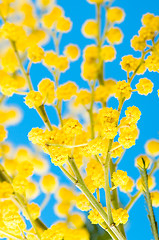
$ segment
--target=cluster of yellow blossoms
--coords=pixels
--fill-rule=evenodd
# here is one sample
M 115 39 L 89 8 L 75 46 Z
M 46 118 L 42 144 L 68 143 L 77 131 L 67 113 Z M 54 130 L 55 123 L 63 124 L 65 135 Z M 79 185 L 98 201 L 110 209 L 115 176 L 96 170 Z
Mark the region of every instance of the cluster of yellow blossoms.
M 128 212 L 139 195 L 148 188 L 151 202 L 154 207 L 159 207 L 159 194 L 157 190 L 151 191 L 155 186 L 155 179 L 152 175 L 158 167 L 158 161 L 153 159 L 159 155 L 159 142 L 155 139 L 149 140 L 145 146 L 146 154 L 137 156 L 134 164 L 141 171 L 146 171 L 147 177 L 147 187 L 141 177 L 135 181 L 124 171 L 117 168 L 126 150 L 134 146 L 139 135 L 137 124 L 141 116 L 141 112 L 137 106 L 128 106 L 125 112 L 125 117 L 122 116 L 124 102 L 130 99 L 134 91 L 141 95 L 147 95 L 153 91 L 153 82 L 145 77 L 139 78 L 134 90 L 131 83 L 136 75 L 144 75 L 147 69 L 150 71 L 159 72 L 159 43 L 158 39 L 159 25 L 159 17 L 149 13 L 144 15 L 142 19 L 142 26 L 138 33 L 131 41 L 131 45 L 134 50 L 141 52 L 141 57 L 137 58 L 132 55 L 123 56 L 120 63 L 121 69 L 126 72 L 126 77 L 122 80 L 106 79 L 104 70 L 105 64 L 114 60 L 117 54 L 114 45 L 122 43 L 124 33 L 115 25 L 121 23 L 125 16 L 124 10 L 112 5 L 114 1 L 98 0 L 87 0 L 91 4 L 95 4 L 97 12 L 96 18 L 85 21 L 81 29 L 83 36 L 92 39 L 96 42 L 86 46 L 83 51 L 83 61 L 81 65 L 81 78 L 87 82 L 90 88 L 80 89 L 74 81 L 61 82 L 60 76 L 69 69 L 71 64 L 80 58 L 80 50 L 77 44 L 71 43 L 65 46 L 62 53 L 60 47 L 60 41 L 63 35 L 71 31 L 73 22 L 65 15 L 64 9 L 50 0 L 39 0 L 36 7 L 32 2 L 26 1 L 3 0 L 0 4 L 0 14 L 2 21 L 0 32 L 0 43 L 4 47 L 0 55 L 0 144 L 0 156 L 2 160 L 0 166 L 0 237 L 9 239 L 48 240 L 52 239 L 59 240 L 89 240 L 90 236 L 84 217 L 81 213 L 74 211 L 76 207 L 83 211 L 89 211 L 88 218 L 92 224 L 98 224 L 117 239 L 126 239 L 123 224 L 127 223 L 129 216 Z M 14 94 L 24 95 L 24 101 L 27 106 L 35 109 L 43 121 L 46 128 L 33 127 L 28 134 L 28 138 L 36 147 L 36 151 L 32 151 L 24 147 L 14 149 L 12 145 L 5 141 L 7 137 L 7 126 L 18 122 L 21 115 L 19 109 L 5 106 L 5 100 Z M 60 168 L 63 172 L 81 191 L 80 193 L 65 186 L 59 186 L 57 176 L 51 173 L 47 160 L 42 157 L 41 150 L 51 157 L 51 162 Z M 48 229 L 40 219 L 41 215 L 51 198 L 57 201 L 53 209 L 57 216 L 66 220 L 54 224 Z M 36 90 L 29 71 L 37 63 L 51 74 L 51 78 L 41 77 Z M 58 126 L 52 125 L 45 109 L 46 105 L 54 108 L 59 119 Z M 130 198 L 130 202 L 122 209 L 118 200 L 118 190 L 125 193 Z M 103 6 L 105 10 L 105 27 L 101 32 L 100 17 Z M 53 49 L 45 51 L 45 44 L 49 41 L 54 43 Z M 109 98 L 116 98 L 117 107 L 110 107 Z M 62 110 L 66 103 L 71 109 L 65 117 Z M 37 204 L 35 199 L 41 194 L 45 198 L 41 204 Z M 30 221 L 32 228 L 28 230 L 28 223 L 26 219 Z M 136 184 L 136 195 L 131 195 L 134 189 Z M 106 200 L 101 196 L 105 190 Z

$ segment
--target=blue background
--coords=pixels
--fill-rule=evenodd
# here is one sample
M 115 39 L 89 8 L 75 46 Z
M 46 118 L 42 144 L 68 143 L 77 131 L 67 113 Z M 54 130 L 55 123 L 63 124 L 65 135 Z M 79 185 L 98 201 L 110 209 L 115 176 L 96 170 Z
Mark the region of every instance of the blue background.
M 158 120 L 159 114 L 159 100 L 157 94 L 157 89 L 159 89 L 159 75 L 156 73 L 152 73 L 146 72 L 145 75 L 147 78 L 151 79 L 154 84 L 154 88 L 153 93 L 146 96 L 142 96 L 135 93 L 132 96 L 130 100 L 125 103 L 122 113 L 123 114 L 125 109 L 129 106 L 135 105 L 141 110 L 142 115 L 138 125 L 140 131 L 140 135 L 135 146 L 128 150 L 127 151 L 119 167 L 119 168 L 127 171 L 128 175 L 136 179 L 139 177 L 139 172 L 134 166 L 134 160 L 136 156 L 145 152 L 144 146 L 147 140 L 153 138 L 158 138 L 159 128 Z M 138 31 L 141 25 L 141 18 L 143 14 L 149 12 L 159 15 L 159 0 L 129 0 L 125 1 L 121 0 L 116 0 L 112 6 L 118 6 L 123 8 L 126 14 L 125 20 L 120 26 L 124 34 L 124 39 L 122 44 L 116 46 L 117 54 L 117 59 L 112 63 L 108 63 L 106 69 L 106 74 L 105 78 L 111 77 L 117 80 L 121 80 L 126 79 L 126 73 L 121 70 L 119 62 L 121 61 L 122 56 L 129 54 L 139 57 L 139 53 L 130 48 L 130 40 Z M 62 53 L 65 45 L 72 43 L 78 44 L 81 50 L 87 45 L 93 43 L 93 40 L 87 39 L 81 34 L 81 27 L 87 18 L 95 18 L 95 10 L 94 5 L 90 5 L 86 0 L 60 0 L 56 2 L 64 8 L 66 16 L 71 18 L 73 22 L 73 26 L 72 30 L 69 34 L 65 34 L 62 38 L 60 49 L 62 55 Z M 30 146 L 27 136 L 32 127 L 43 127 L 43 124 L 41 120 L 34 109 L 29 109 L 24 103 L 23 97 L 15 95 L 7 101 L 10 105 L 19 105 L 23 113 L 23 118 L 20 124 L 13 127 L 9 127 L 9 136 L 8 140 L 13 142 L 16 147 L 20 144 Z M 129 223 L 126 228 L 128 240 L 141 239 L 148 240 L 153 238 L 151 232 L 150 226 L 147 217 L 147 213 L 143 197 L 141 197 L 134 206 L 130 212 Z M 71 63 L 71 67 L 61 78 L 60 83 L 70 80 L 74 81 L 81 87 L 88 87 L 87 83 L 81 79 L 80 75 L 81 71 L 80 67 L 82 60 L 82 56 L 76 63 Z M 31 77 L 35 89 L 40 80 L 45 77 L 49 77 L 52 78 L 51 74 L 40 64 L 34 64 L 31 69 Z M 52 199 L 42 216 L 42 218 L 49 227 L 53 221 L 57 220 L 52 211 L 51 215 L 49 210 L 56 201 L 52 197 Z M 58 124 L 58 120 L 54 110 L 48 107 L 46 109 L 53 124 Z M 57 174 L 61 183 L 68 182 L 61 172 L 57 167 L 51 166 L 52 171 Z M 159 178 L 158 173 L 155 174 L 157 184 L 156 189 L 159 189 Z M 123 193 L 121 196 L 122 201 L 126 204 L 128 200 Z M 45 49 L 49 49 L 53 47 L 52 42 L 44 46 Z M 134 80 L 132 86 L 134 87 L 140 77 L 138 75 Z M 155 209 L 155 214 L 159 221 L 159 209 Z M 38 203 L 42 201 L 43 195 L 37 199 Z M 114 104 L 115 100 L 110 100 L 109 105 Z

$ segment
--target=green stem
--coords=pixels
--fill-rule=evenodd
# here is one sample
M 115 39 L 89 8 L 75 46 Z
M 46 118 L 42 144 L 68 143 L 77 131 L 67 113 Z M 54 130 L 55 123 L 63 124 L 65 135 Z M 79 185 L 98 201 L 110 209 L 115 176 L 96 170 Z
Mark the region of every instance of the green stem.
M 154 213 L 153 210 L 151 198 L 148 185 L 148 177 L 146 168 L 144 166 L 143 171 L 143 177 L 142 175 L 143 179 L 145 188 L 144 193 L 145 191 L 145 196 L 149 211 L 149 219 L 151 223 L 152 232 L 154 236 L 155 240 L 159 240 L 158 232 L 157 223 L 155 219 Z
M 94 130 L 94 125 L 93 112 L 94 98 L 95 83 L 97 82 L 93 81 L 93 84 L 91 86 L 91 103 L 89 111 L 88 109 L 90 119 L 91 131 L 91 139 L 94 139 L 95 135 Z
M 66 169 L 62 166 L 60 168 L 65 175 L 76 185 L 77 181 Z
M 132 196 L 130 201 L 125 208 L 128 212 L 129 211 L 137 200 L 141 195 L 141 191 L 139 191 L 133 196 Z
M 101 5 L 99 4 L 96 5 L 96 10 L 97 24 L 98 28 L 97 39 L 98 55 L 98 62 L 99 66 L 98 75 L 98 80 L 101 85 L 104 85 L 103 73 L 104 71 L 103 72 L 104 65 L 103 61 L 102 61 L 100 56 L 101 50 L 102 41 L 101 40 Z
M 13 234 L 7 232 L 0 229 L 0 234 L 2 234 L 6 236 L 7 238 L 8 236 L 7 240 L 8 238 L 11 239 L 19 240 L 23 240 L 25 239 L 19 236 L 17 236 Z
M 110 231 L 114 234 L 115 234 L 118 239 L 121 240 L 125 240 L 125 238 L 118 230 L 116 226 L 110 226 L 108 222 L 108 217 L 106 213 L 101 205 L 96 199 L 86 186 L 82 177 L 73 159 L 74 158 L 69 158 L 68 160 L 72 169 L 73 170 L 75 175 L 77 178 L 78 182 L 76 184 L 77 187 L 84 193 L 87 198 L 91 203 L 93 206 L 100 214 L 110 229 L 108 230 Z
M 105 183 L 105 188 L 106 200 L 106 204 L 108 215 L 108 221 L 110 225 L 113 225 L 114 223 L 112 215 L 111 206 L 111 196 L 109 182 L 109 177 L 110 161 L 110 152 L 113 142 L 112 138 L 110 141 L 109 139 L 109 144 L 106 158 L 104 167 Z
M 33 88 L 32 83 L 30 79 L 29 74 L 26 73 L 28 72 L 26 72 L 22 63 L 22 61 L 19 54 L 15 44 L 13 41 L 10 41 L 11 45 L 12 46 L 17 58 L 21 71 L 22 71 L 23 75 L 27 81 L 28 85 L 30 91 L 34 89 Z
M 40 105 L 42 106 L 36 108 L 37 111 L 43 121 L 47 128 L 51 131 L 53 130 L 51 124 L 47 115 L 45 109 L 44 105 Z

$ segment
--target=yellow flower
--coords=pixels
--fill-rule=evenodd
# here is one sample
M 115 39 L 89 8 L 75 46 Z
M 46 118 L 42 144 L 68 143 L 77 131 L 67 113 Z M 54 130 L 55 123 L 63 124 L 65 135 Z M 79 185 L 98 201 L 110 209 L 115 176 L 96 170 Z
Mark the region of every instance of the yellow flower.
M 122 154 L 124 150 L 122 147 L 123 146 L 119 146 L 121 145 L 117 142 L 114 142 L 112 146 L 111 153 L 111 157 L 116 158 L 116 157 L 120 157 Z
M 80 50 L 78 46 L 74 44 L 70 44 L 66 46 L 64 52 L 64 53 L 67 57 L 68 59 L 69 57 L 70 61 L 75 61 L 79 58 L 80 52 Z
M 20 41 L 21 37 L 22 39 L 24 34 L 25 36 L 25 31 L 22 26 L 17 25 L 13 23 L 11 23 L 7 22 L 3 24 L 1 29 L 1 33 L 4 38 L 9 39 L 13 41 Z
M 71 222 L 71 224 L 77 228 L 82 228 L 84 225 L 84 220 L 82 215 L 78 213 L 74 213 L 70 215 L 69 216 L 69 222 Z
M 112 209 L 112 212 L 113 220 L 116 226 L 118 226 L 120 224 L 126 224 L 126 223 L 128 220 L 129 215 L 128 214 L 126 209 L 118 208 L 120 209 Z
M 108 9 L 107 13 L 107 17 L 108 21 L 113 23 L 117 22 L 115 23 L 120 23 L 124 20 L 125 16 L 124 10 L 118 7 L 112 7 Z
M 68 202 L 63 201 L 61 202 L 57 204 L 56 204 L 54 208 L 57 216 L 62 217 L 67 217 L 69 214 L 69 212 L 71 208 L 71 204 Z
M 133 146 L 134 144 L 135 146 L 135 141 L 138 137 L 138 131 L 137 127 L 132 129 L 130 128 L 132 127 L 122 127 L 124 128 L 120 128 L 120 131 L 118 140 L 119 142 L 123 147 L 127 149 Z
M 78 208 L 83 211 L 87 211 L 91 208 L 90 205 L 89 201 L 88 200 L 84 194 L 81 194 L 76 197 L 76 202 L 77 208 Z
M 92 44 L 93 45 L 87 45 L 84 49 L 83 53 L 83 57 L 86 61 L 91 63 L 92 62 L 96 62 L 97 58 L 98 60 L 99 55 L 98 48 L 97 46 Z
M 55 98 L 55 94 L 54 87 L 55 89 L 54 82 L 49 79 L 45 78 L 47 79 L 42 79 L 38 85 L 38 89 L 42 96 L 45 102 L 45 103 L 50 104 L 52 104 Z
M 159 192 L 158 191 L 154 191 L 150 193 L 151 197 L 152 205 L 155 207 L 159 207 Z
M 89 20 L 88 20 L 83 24 L 82 28 L 82 32 L 85 37 L 90 38 L 96 38 L 98 34 L 98 26 L 96 21 L 92 19 Z
M 59 56 L 55 64 L 55 66 L 58 70 L 59 68 L 59 71 L 64 72 L 69 69 L 69 62 L 67 57 L 65 56 L 61 56 L 63 55 Z
M 16 175 L 18 176 L 14 177 L 13 181 L 13 185 L 14 191 L 20 194 L 24 194 L 26 190 L 28 187 L 28 180 L 24 177 L 20 175 Z
M 105 221 L 104 220 L 100 214 L 97 210 L 98 209 L 94 209 L 90 211 L 88 217 L 88 218 L 91 222 L 93 224 L 101 224 Z
M 129 180 L 129 176 L 128 178 L 127 173 L 126 171 L 118 170 L 116 171 L 118 172 L 113 172 L 111 180 L 114 184 L 115 186 L 119 186 L 126 185 Z
M 5 181 L 1 182 L 0 183 L 0 199 L 7 198 L 11 197 L 11 196 L 13 192 L 13 188 L 11 184 Z
M 76 106 L 77 106 L 81 104 L 82 105 L 86 105 L 90 103 L 91 101 L 91 95 L 89 91 L 84 89 L 82 89 L 76 94 L 76 98 L 74 104 Z
M 111 44 L 119 44 L 121 43 L 123 39 L 123 35 L 122 31 L 118 28 L 117 27 L 113 27 L 109 29 L 106 33 L 106 37 L 107 41 Z
M 1 63 L 1 64 L 4 70 L 9 73 L 13 73 L 17 70 L 18 70 L 19 65 L 14 51 L 12 50 L 14 49 L 9 48 L 4 54 L 3 56 L 2 54 Z
M 150 167 L 151 162 L 150 158 L 149 158 L 145 155 L 140 155 L 140 156 L 136 158 L 135 165 L 140 168 L 144 168 L 145 166 L 146 169 Z M 143 161 L 144 159 L 144 163 Z
M 107 0 L 87 0 L 89 3 L 94 4 L 101 4 L 105 2 Z
M 43 102 L 43 98 L 41 94 L 38 92 L 32 90 L 32 91 L 29 92 L 25 98 L 25 103 L 29 108 L 33 108 L 41 106 Z
M 122 61 L 120 63 L 122 69 L 128 72 L 136 71 L 134 70 L 137 68 L 138 64 L 138 62 L 136 58 L 135 59 L 132 55 L 128 55 L 123 57 L 122 56 Z
M 28 50 L 28 57 L 30 60 L 31 61 L 35 63 L 37 63 L 41 61 L 42 61 L 42 60 L 44 57 L 44 50 L 40 47 L 37 45 L 33 45 L 35 46 L 31 46 Z
M 64 33 L 69 32 L 70 31 L 72 27 L 72 23 L 70 19 L 65 17 L 61 17 L 57 20 L 57 24 L 56 27 L 57 31 Z
M 121 98 L 122 99 L 124 98 L 129 99 L 131 95 L 132 90 L 130 86 L 130 83 L 128 83 L 124 80 L 120 81 L 118 81 L 115 87 L 115 97 L 119 99 Z
M 114 47 L 112 46 L 103 46 L 101 50 L 101 56 L 102 60 L 106 62 L 110 62 L 114 60 L 116 57 L 116 51 Z
M 159 155 L 159 141 L 156 139 L 152 139 L 147 142 L 145 147 L 148 154 L 152 156 L 156 156 Z
M 121 191 L 127 193 L 128 192 L 132 192 L 134 187 L 134 182 L 132 178 L 131 180 L 130 176 L 128 181 L 125 185 L 121 185 L 119 186 L 120 190 Z
M 153 83 L 151 82 L 152 81 L 146 78 L 141 78 L 143 79 L 140 79 L 138 84 L 136 84 L 136 89 L 139 94 L 143 95 L 147 95 L 152 92 L 153 88 Z
M 143 51 L 146 47 L 146 41 L 140 36 L 134 36 L 131 41 L 131 46 L 134 50 L 139 51 Z
M 148 176 L 148 184 L 149 190 L 152 190 L 155 186 L 156 185 L 155 178 L 152 176 Z M 137 189 L 141 191 L 144 190 L 144 186 L 143 185 L 142 180 L 143 179 L 139 178 L 136 183 L 136 185 Z
M 57 54 L 53 51 L 50 51 L 46 52 L 46 53 L 44 57 L 44 64 L 50 67 L 55 67 L 57 64 L 58 58 Z
M 131 122 L 136 123 L 137 123 L 137 122 L 140 118 L 141 114 L 140 109 L 139 111 L 138 107 L 134 106 L 130 107 L 129 106 L 125 112 L 127 121 L 129 121 L 129 123 L 133 123 Z
M 0 142 L 4 141 L 7 137 L 7 132 L 4 127 L 5 126 L 0 125 Z
M 40 206 L 39 208 L 38 204 L 34 203 L 29 203 L 31 204 L 27 204 L 27 209 L 29 212 L 33 220 L 36 220 L 39 216 L 40 218 Z M 29 216 L 28 216 L 26 211 L 24 209 L 23 213 L 25 217 L 29 220 Z
M 57 179 L 54 175 L 50 174 L 46 174 L 48 175 L 44 175 L 41 180 L 41 187 L 43 191 L 43 192 L 48 193 L 52 193 L 56 190 L 57 184 L 58 184 Z
M 42 25 L 43 23 L 44 27 L 51 28 L 53 27 L 55 23 L 57 23 L 58 20 L 60 20 L 58 19 L 62 17 L 64 13 L 63 9 L 59 6 L 55 5 L 51 11 L 51 12 L 44 15 L 43 14 L 42 21 Z
M 71 97 L 75 96 L 77 91 L 77 87 L 75 83 L 71 82 L 68 82 L 64 84 L 59 86 L 57 89 L 56 93 L 57 95 L 57 99 L 66 101 L 71 99 Z
M 27 178 L 28 177 L 32 175 L 34 170 L 33 165 L 31 162 L 26 160 L 27 161 L 24 161 L 18 164 L 17 168 L 18 172 L 18 174 L 22 176 Z
M 39 189 L 36 183 L 34 182 L 30 182 L 29 180 L 28 185 L 28 186 L 26 190 L 26 198 L 30 200 L 36 198 L 37 197 L 39 193 Z

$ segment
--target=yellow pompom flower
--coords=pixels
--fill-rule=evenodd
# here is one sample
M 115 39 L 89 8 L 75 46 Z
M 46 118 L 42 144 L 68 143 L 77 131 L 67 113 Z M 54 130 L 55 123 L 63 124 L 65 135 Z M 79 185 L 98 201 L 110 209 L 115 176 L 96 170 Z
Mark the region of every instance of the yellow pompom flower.
M 114 47 L 112 46 L 103 46 L 101 50 L 101 57 L 103 61 L 108 62 L 112 62 L 116 57 L 116 51 Z
M 57 183 L 57 178 L 52 174 L 46 174 L 48 175 L 44 175 L 41 180 L 41 187 L 43 192 L 47 193 L 51 193 L 55 192 L 58 182 Z
M 71 208 L 71 204 L 68 202 L 63 201 L 61 202 L 56 204 L 54 208 L 57 216 L 62 217 L 67 217 L 69 214 L 69 212 Z
M 16 164 L 17 166 L 17 161 L 14 159 L 5 158 L 4 162 L 4 166 L 7 171 L 7 173 L 11 175 L 11 176 L 16 174 L 17 168 Z
M 37 45 L 33 45 L 35 46 L 31 46 L 28 50 L 28 57 L 30 60 L 31 61 L 35 63 L 37 63 L 41 61 L 42 61 L 42 60 L 44 57 L 44 50 L 40 47 Z
M 39 216 L 40 218 L 40 206 L 39 208 L 38 204 L 34 203 L 29 203 L 31 204 L 27 204 L 27 209 L 29 212 L 33 220 L 36 220 Z M 23 214 L 26 218 L 27 219 L 29 220 L 29 218 L 26 211 L 24 209 Z
M 13 188 L 11 184 L 5 181 L 1 182 L 0 183 L 0 199 L 4 198 L 8 198 L 11 197 L 11 196 L 13 192 Z
M 41 94 L 38 92 L 31 90 L 27 95 L 25 98 L 25 104 L 30 108 L 35 108 L 41 106 L 43 102 L 43 98 Z
M 7 132 L 4 127 L 5 126 L 0 125 L 0 142 L 3 142 L 7 137 Z
M 36 198 L 38 196 L 39 192 L 39 190 L 37 184 L 34 182 L 30 182 L 29 180 L 28 185 L 28 186 L 26 190 L 26 198 L 30 200 Z
M 72 23 L 70 19 L 71 18 L 61 17 L 57 20 L 57 23 L 56 28 L 58 32 L 66 33 L 70 31 L 72 27 Z
M 84 49 L 83 54 L 83 58 L 87 61 L 85 62 L 93 63 L 91 62 L 96 62 L 97 58 L 98 60 L 99 54 L 98 48 L 97 46 L 92 44 L 93 45 L 87 45 Z
M 143 51 L 146 47 L 146 41 L 140 36 L 134 36 L 131 41 L 131 46 L 134 50 L 139 51 Z
M 94 186 L 96 186 L 96 188 L 101 188 L 103 187 L 105 182 L 104 175 L 104 171 L 101 164 L 96 160 L 92 158 L 88 163 L 86 168 L 87 176 L 90 176 L 93 181 Z
M 24 221 L 22 219 L 19 213 L 14 211 L 7 211 L 3 216 L 3 221 L 7 228 L 9 232 L 13 233 L 14 234 L 21 234 L 21 231 L 25 231 L 26 227 L 26 225 Z
M 122 127 L 124 128 L 120 128 L 120 131 L 118 140 L 121 145 L 125 148 L 127 149 L 133 146 L 134 144 L 135 146 L 135 142 L 138 137 L 139 132 L 138 131 L 137 127 L 132 129 L 128 127 Z
M 47 172 L 48 168 L 48 162 L 44 159 L 37 156 L 34 156 L 32 159 L 32 163 L 34 167 L 34 172 L 39 175 L 41 175 Z
M 122 56 L 122 61 L 120 63 L 122 69 L 128 72 L 136 71 L 134 70 L 137 68 L 138 64 L 138 62 L 136 58 L 135 59 L 132 55 L 128 55 L 123 57 Z
M 70 44 L 66 46 L 64 52 L 64 54 L 67 55 L 65 56 L 71 60 L 69 61 L 75 61 L 79 58 L 80 52 L 80 50 L 78 46 L 74 44 Z
M 58 191 L 57 195 L 57 199 L 61 201 L 61 200 L 65 202 L 70 202 L 74 201 L 76 197 L 73 192 L 74 191 L 72 191 L 66 186 L 61 186 Z
M 96 38 L 98 33 L 98 26 L 96 21 L 92 19 L 89 20 L 88 20 L 83 24 L 82 28 L 82 32 L 85 37 L 90 38 Z
M 85 224 L 84 219 L 82 215 L 78 213 L 74 213 L 70 215 L 69 216 L 69 222 L 76 228 L 82 228 L 84 225 Z
M 57 89 L 56 93 L 57 95 L 57 99 L 66 101 L 71 99 L 71 97 L 75 96 L 77 91 L 77 85 L 75 83 L 71 82 L 68 82 L 64 84 L 59 86 Z
M 156 185 L 155 178 L 152 176 L 148 176 L 148 186 L 149 190 L 152 190 L 155 186 Z M 137 189 L 141 191 L 144 190 L 144 186 L 143 185 L 142 180 L 143 179 L 139 178 L 136 183 L 136 185 Z
M 58 20 L 60 20 L 58 19 L 62 17 L 64 13 L 63 9 L 59 6 L 55 5 L 51 11 L 51 12 L 44 15 L 43 14 L 42 21 L 42 25 L 43 23 L 44 27 L 51 28 L 53 27 L 55 23 L 57 23 Z
M 83 128 L 81 124 L 80 124 L 78 120 L 71 118 L 67 119 L 64 119 L 62 130 L 63 128 L 64 132 L 64 133 L 70 135 L 68 136 L 72 136 L 75 137 L 73 136 L 78 135 L 82 133 L 82 128 Z
M 91 101 L 91 95 L 89 91 L 85 89 L 81 89 L 76 95 L 76 99 L 75 100 L 74 105 L 77 106 L 81 104 L 82 105 L 86 105 L 90 103 Z
M 96 185 L 95 187 L 94 182 L 92 179 L 90 175 L 88 177 L 87 175 L 84 179 L 84 181 L 87 187 L 90 191 L 92 193 L 94 193 L 96 189 Z
M 97 210 L 98 209 L 94 209 L 90 211 L 88 215 L 88 219 L 90 220 L 92 224 L 101 224 L 105 221 L 104 220 L 100 214 Z
M 149 168 L 151 163 L 150 157 L 149 159 L 146 155 L 141 155 L 137 157 L 135 163 L 136 166 L 140 168 L 144 168 L 145 166 L 145 169 Z
M 148 154 L 152 156 L 156 156 L 159 155 L 159 141 L 156 139 L 152 139 L 147 142 L 145 147 Z
M 115 97 L 119 99 L 122 98 L 124 98 L 129 99 L 131 95 L 132 90 L 130 86 L 130 83 L 128 83 L 124 80 L 120 81 L 118 81 L 115 87 Z
M 143 95 L 147 95 L 152 92 L 153 88 L 153 83 L 151 82 L 152 81 L 146 78 L 141 78 L 143 79 L 140 79 L 138 84 L 136 84 L 136 89 L 139 94 Z
M 14 73 L 17 69 L 18 71 L 19 64 L 15 54 L 13 50 L 14 49 L 9 48 L 4 54 L 4 56 L 3 54 L 1 60 L 1 64 L 3 68 L 3 70 L 4 70 L 9 73 Z
M 129 122 L 130 123 L 138 123 L 136 122 L 140 119 L 141 113 L 138 107 L 134 106 L 130 107 L 128 107 L 126 111 L 125 110 L 126 118 Z
M 97 78 L 98 72 L 98 67 L 97 63 L 93 62 L 84 61 L 81 66 L 81 71 L 82 69 L 81 75 L 84 80 L 90 80 L 88 81 L 95 80 Z
M 125 16 L 124 10 L 118 7 L 112 7 L 108 9 L 107 14 L 107 20 L 112 23 L 120 23 L 124 20 Z
M 119 186 L 126 185 L 129 180 L 129 176 L 128 178 L 127 173 L 126 171 L 118 170 L 116 171 L 118 172 L 113 172 L 111 180 L 114 184 L 115 186 Z
M 56 68 L 61 72 L 66 72 L 67 69 L 68 71 L 69 67 L 69 62 L 67 57 L 66 56 L 62 56 L 62 55 L 58 57 L 56 62 L 55 63 L 55 68 Z
M 154 207 L 159 207 L 159 192 L 158 191 L 154 191 L 150 193 L 151 197 L 152 205 Z
M 112 209 L 112 212 L 113 220 L 116 226 L 118 226 L 120 224 L 126 224 L 128 220 L 129 216 L 127 210 L 125 209 L 120 208 L 118 209 Z
M 87 211 L 90 210 L 91 207 L 89 202 L 85 195 L 83 194 L 81 194 L 76 197 L 76 202 L 77 208 L 78 208 L 83 211 Z
M 117 142 L 114 142 L 112 146 L 111 153 L 111 157 L 113 158 L 120 157 L 122 154 L 124 150 L 122 147 L 123 146 L 119 146 L 121 145 Z
M 127 193 L 128 192 L 132 192 L 134 187 L 134 183 L 133 179 L 129 177 L 129 178 L 128 182 L 124 185 L 120 185 L 120 187 L 119 185 L 120 191 Z
M 7 22 L 3 24 L 1 28 L 1 33 L 4 38 L 9 39 L 13 41 L 20 41 L 21 37 L 22 39 L 24 34 L 25 36 L 25 31 L 22 26 L 17 25 L 13 23 L 11 23 Z
M 104 154 L 105 156 L 108 146 L 108 139 L 104 139 L 100 137 L 98 137 L 94 139 L 90 141 L 89 141 L 87 146 L 83 148 L 83 153 L 84 155 L 86 150 L 86 154 L 95 155 L 102 154 L 102 155 Z
M 44 64 L 50 67 L 55 67 L 57 64 L 58 58 L 57 54 L 53 51 L 47 51 L 44 57 Z
M 55 98 L 55 93 L 54 88 L 55 90 L 54 82 L 49 79 L 45 78 L 47 79 L 42 79 L 38 85 L 38 89 L 42 96 L 45 102 L 45 103 L 50 104 L 52 104 Z
M 24 161 L 18 164 L 17 167 L 18 174 L 22 176 L 27 178 L 28 177 L 32 175 L 34 170 L 32 162 L 25 160 L 27 161 Z
M 121 30 L 119 29 L 121 28 L 113 27 L 109 29 L 106 33 L 106 37 L 107 41 L 111 44 L 120 44 L 122 42 L 123 38 L 123 34 Z
M 60 240 L 64 239 L 65 233 L 67 231 L 67 227 L 66 223 L 62 222 L 58 222 L 60 223 L 57 223 L 51 226 L 51 228 L 49 228 L 43 232 L 41 236 L 41 240 L 49 240 L 53 239 L 56 240 Z
M 25 193 L 27 188 L 28 188 L 28 180 L 24 177 L 20 175 L 16 175 L 18 176 L 14 177 L 13 181 L 13 185 L 14 191 L 20 194 L 24 194 Z
M 94 4 L 101 4 L 105 2 L 107 0 L 87 0 L 89 3 Z

